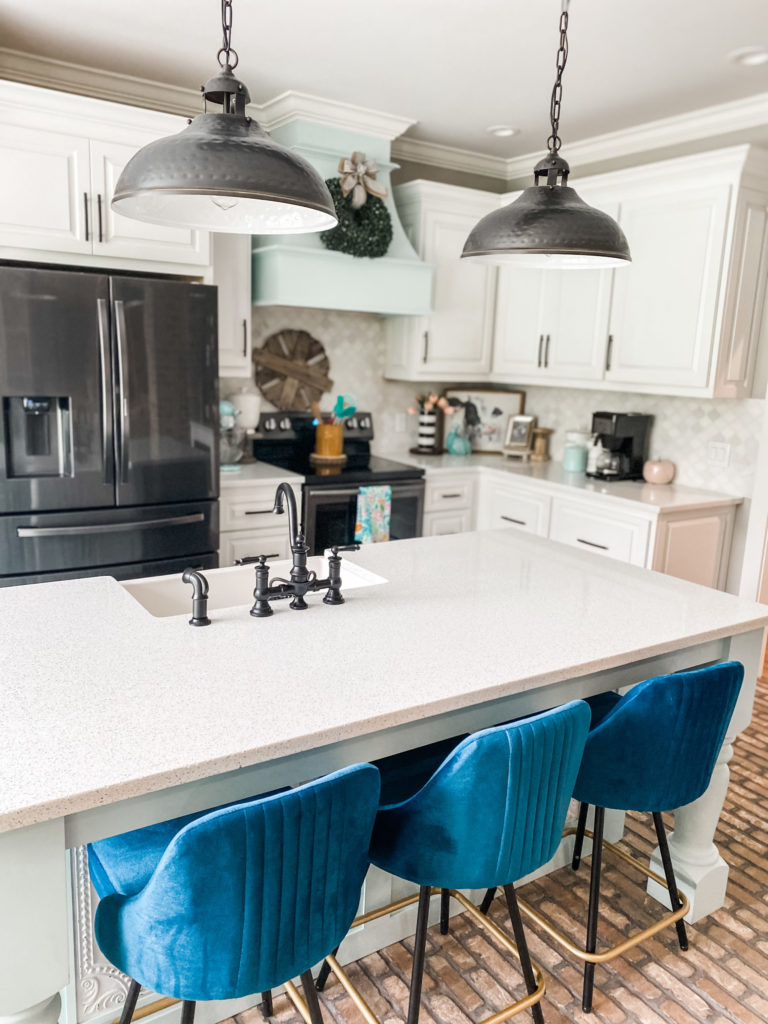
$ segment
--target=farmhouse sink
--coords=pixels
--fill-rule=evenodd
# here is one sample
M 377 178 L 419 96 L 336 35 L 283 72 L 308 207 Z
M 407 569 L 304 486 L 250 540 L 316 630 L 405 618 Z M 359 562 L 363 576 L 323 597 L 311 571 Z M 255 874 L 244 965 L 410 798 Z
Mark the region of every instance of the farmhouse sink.
M 191 615 L 192 586 L 183 582 L 180 574 L 120 582 L 125 591 L 155 617 Z M 205 570 L 204 574 L 209 583 L 208 613 L 220 609 L 253 604 L 254 564 L 217 569 Z M 341 565 L 342 593 L 369 586 L 388 582 L 385 578 L 353 564 L 344 558 Z M 270 581 L 278 577 L 288 580 L 291 568 L 291 560 L 270 561 Z M 306 565 L 322 579 L 328 576 L 328 565 L 324 556 L 310 556 Z M 306 596 L 309 603 L 322 602 L 325 591 Z M 274 607 L 278 610 L 281 602 Z

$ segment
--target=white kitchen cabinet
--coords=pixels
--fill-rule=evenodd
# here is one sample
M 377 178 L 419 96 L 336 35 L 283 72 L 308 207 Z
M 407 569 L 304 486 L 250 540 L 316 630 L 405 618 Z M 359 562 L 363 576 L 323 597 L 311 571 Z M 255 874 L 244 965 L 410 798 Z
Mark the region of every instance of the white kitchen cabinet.
M 252 378 L 251 355 L 251 336 L 252 314 L 251 291 L 251 235 L 217 233 L 212 236 L 213 283 L 218 287 L 219 375 L 224 376 Z
M 648 519 L 600 506 L 599 500 L 583 501 L 562 498 L 555 496 L 552 501 L 552 513 L 549 534 L 550 539 L 572 545 L 599 555 L 642 566 L 646 563 L 651 525 Z
M 748 146 L 740 146 L 578 180 L 573 184 L 587 202 L 617 217 L 628 239 L 633 263 L 612 271 L 531 271 L 500 268 L 498 280 L 491 381 L 512 384 L 547 384 L 568 388 L 586 381 L 590 388 L 705 397 L 750 397 L 768 275 L 768 153 Z
M 501 527 L 509 527 L 543 536 L 548 535 L 551 505 L 551 498 L 548 494 L 521 487 L 517 482 L 509 481 L 494 475 L 481 479 L 477 517 L 478 529 L 491 529 Z
M 153 225 L 125 218 L 113 212 L 110 205 L 121 169 L 137 150 L 156 139 L 179 131 L 185 124 L 184 118 L 5 81 L 0 83 L 0 256 L 5 258 L 50 260 L 72 262 L 95 266 L 113 259 L 158 264 L 208 266 L 209 259 L 208 232 Z
M 282 480 L 276 477 L 263 482 L 248 478 L 249 466 L 242 470 L 243 476 L 223 474 L 221 480 L 219 559 L 221 566 L 231 565 L 238 558 L 266 555 L 270 558 L 290 558 L 290 542 L 287 520 L 264 514 L 272 508 L 277 487 Z M 301 478 L 293 476 L 284 480 L 292 486 L 298 508 L 301 508 Z
M 412 244 L 422 258 L 434 266 L 432 313 L 429 317 L 392 317 L 387 320 L 388 353 L 385 376 L 392 379 L 458 381 L 486 379 L 491 366 L 496 272 L 491 266 L 460 258 L 467 236 L 479 219 L 498 205 L 498 196 L 486 192 L 423 181 L 413 181 L 394 189 L 400 219 Z
M 473 474 L 462 473 L 453 475 L 441 473 L 432 475 L 428 472 L 426 477 L 425 490 L 423 536 L 436 536 L 470 531 L 474 524 L 475 484 Z
M 600 380 L 603 375 L 612 276 L 610 271 L 566 271 L 530 270 L 499 267 L 491 379 L 495 382 L 539 382 L 545 384 Z

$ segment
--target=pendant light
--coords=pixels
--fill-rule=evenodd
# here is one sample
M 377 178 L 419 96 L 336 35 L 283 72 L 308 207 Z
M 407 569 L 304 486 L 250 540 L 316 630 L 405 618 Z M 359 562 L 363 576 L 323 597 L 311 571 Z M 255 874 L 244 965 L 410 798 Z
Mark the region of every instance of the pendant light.
M 557 73 L 550 106 L 551 133 L 547 141 L 548 155 L 534 166 L 534 185 L 525 189 L 512 203 L 483 217 L 469 234 L 461 257 L 518 267 L 565 269 L 596 269 L 627 265 L 631 258 L 627 241 L 619 225 L 609 215 L 586 204 L 567 183 L 570 169 L 567 161 L 559 155 L 561 141 L 558 134 L 562 91 L 562 77 L 567 57 L 568 0 L 563 0 L 560 22 L 560 43 L 557 55 Z
M 194 227 L 219 232 L 262 234 L 295 234 L 327 230 L 337 224 L 333 200 L 323 180 L 308 161 L 275 142 L 252 118 L 246 116 L 245 109 L 250 99 L 246 86 L 233 75 L 239 58 L 231 46 L 232 0 L 221 0 L 223 41 L 217 56 L 220 69 L 202 88 L 206 109 L 178 134 L 150 143 L 135 154 L 119 177 L 111 207 L 122 216 L 163 225 Z M 222 112 L 207 112 L 208 102 L 222 106 Z

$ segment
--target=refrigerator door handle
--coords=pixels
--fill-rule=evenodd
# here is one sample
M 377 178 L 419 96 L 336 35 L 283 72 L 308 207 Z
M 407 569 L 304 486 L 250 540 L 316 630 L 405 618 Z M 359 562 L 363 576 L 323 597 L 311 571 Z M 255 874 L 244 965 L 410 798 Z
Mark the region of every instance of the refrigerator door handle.
M 105 483 L 111 483 L 113 479 L 112 450 L 112 432 L 111 397 L 109 385 L 109 324 L 107 299 L 97 299 L 100 358 L 101 414 L 103 477 Z
M 135 531 L 159 527 L 188 525 L 201 522 L 206 518 L 202 512 L 192 514 L 147 520 L 105 524 L 86 524 L 74 526 L 48 527 L 18 527 L 16 533 L 19 538 L 35 538 L 61 536 L 72 536 L 102 533 L 110 533 L 128 530 Z
M 126 330 L 124 304 L 123 300 L 114 300 L 118 377 L 116 392 L 120 427 L 118 453 L 118 468 L 120 483 L 128 483 L 128 447 L 130 440 L 129 401 L 127 378 L 127 357 L 124 350 Z

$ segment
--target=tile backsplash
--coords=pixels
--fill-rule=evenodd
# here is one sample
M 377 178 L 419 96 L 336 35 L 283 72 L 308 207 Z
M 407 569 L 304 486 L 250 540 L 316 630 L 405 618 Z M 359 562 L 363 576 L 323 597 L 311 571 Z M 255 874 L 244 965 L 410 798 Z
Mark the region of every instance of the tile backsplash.
M 669 458 L 676 464 L 678 483 L 751 497 L 765 403 L 761 400 L 700 399 L 602 391 L 528 386 L 526 390 L 526 411 L 536 415 L 540 424 L 555 429 L 551 439 L 552 457 L 561 460 L 566 429 L 588 427 L 595 410 L 642 412 L 654 415 L 650 446 L 650 456 Z M 376 428 L 376 450 L 396 454 L 415 443 L 415 417 L 407 417 L 406 432 L 397 432 L 397 415 L 406 412 L 418 392 L 441 386 L 383 380 L 386 349 L 382 318 L 373 314 L 284 307 L 257 307 L 253 313 L 253 345 L 259 348 L 268 336 L 284 328 L 305 329 L 323 344 L 330 360 L 330 376 L 334 382 L 333 394 L 353 395 L 359 408 L 372 412 Z M 728 466 L 717 465 L 708 460 L 711 441 L 730 445 Z M 244 379 L 222 378 L 220 392 L 224 397 L 247 383 Z M 332 403 L 330 395 L 321 404 L 328 408 Z

